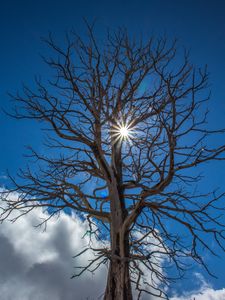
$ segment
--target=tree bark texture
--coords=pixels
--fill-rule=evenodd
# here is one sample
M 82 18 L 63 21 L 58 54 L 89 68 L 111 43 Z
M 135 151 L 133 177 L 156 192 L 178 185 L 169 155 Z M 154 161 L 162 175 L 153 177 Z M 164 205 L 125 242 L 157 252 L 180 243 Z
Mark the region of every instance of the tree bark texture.
M 127 216 L 127 211 L 125 205 L 124 193 L 122 188 L 122 174 L 121 151 L 121 145 L 118 143 L 116 143 L 113 148 L 113 176 L 111 176 L 112 180 L 110 188 L 110 200 L 112 221 L 110 230 L 111 232 L 111 252 L 107 283 L 104 300 L 132 300 L 132 293 L 130 277 L 129 270 L 129 230 L 124 231 L 123 228 L 124 221 Z
M 129 268 L 129 262 L 127 258 L 129 255 L 129 246 L 128 233 L 122 240 L 119 226 L 117 226 L 117 230 L 113 233 L 112 246 L 112 252 L 111 257 L 108 274 L 107 284 L 105 293 L 104 300 L 132 300 L 132 292 L 130 279 Z

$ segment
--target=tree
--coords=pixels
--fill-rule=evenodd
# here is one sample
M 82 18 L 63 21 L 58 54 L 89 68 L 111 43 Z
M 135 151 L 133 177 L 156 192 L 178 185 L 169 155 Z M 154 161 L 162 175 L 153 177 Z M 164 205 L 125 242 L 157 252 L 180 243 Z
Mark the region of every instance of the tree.
M 15 102 L 13 116 L 18 119 L 34 119 L 44 123 L 47 134 L 45 145 L 48 149 L 43 155 L 30 148 L 30 155 L 38 164 L 20 171 L 17 178 L 10 177 L 14 187 L 1 193 L 2 205 L 1 221 L 9 219 L 12 212 L 16 210 L 20 213 L 13 221 L 37 207 L 48 208 L 49 219 L 67 207 L 89 221 L 90 235 L 95 234 L 100 239 L 110 241 L 101 249 L 90 248 L 95 254 L 94 259 L 81 269 L 80 273 L 73 275 L 78 276 L 87 270 L 94 270 L 104 263 L 108 265 L 108 276 L 104 299 L 132 300 L 132 288 L 138 292 L 138 300 L 143 292 L 166 298 L 165 287 L 172 279 L 166 269 L 171 266 L 177 270 L 177 277 L 181 276 L 186 267 L 187 259 L 191 259 L 203 265 L 210 272 L 201 256 L 201 247 L 215 254 L 205 240 L 205 236 L 211 236 L 223 250 L 224 226 L 220 220 L 221 200 L 223 193 L 214 192 L 199 193 L 195 191 L 196 183 L 201 177 L 196 170 L 198 166 L 212 160 L 224 160 L 225 145 L 221 144 L 219 139 L 211 140 L 218 134 L 223 134 L 225 129 L 209 130 L 207 122 L 207 111 L 205 105 L 209 99 L 207 92 L 208 73 L 206 69 L 196 69 L 189 61 L 188 52 L 182 54 L 177 51 L 177 42 L 168 42 L 166 38 L 153 39 L 146 41 L 131 39 L 126 30 L 120 29 L 112 33 L 108 32 L 105 46 L 95 37 L 93 27 L 87 24 L 88 36 L 85 40 L 73 32 L 67 36 L 65 49 L 58 46 L 51 35 L 45 41 L 55 54 L 50 58 L 43 59 L 54 72 L 53 79 L 46 84 L 36 78 L 36 91 L 24 85 L 22 93 L 11 96 Z M 20 193 L 17 201 L 10 200 L 10 194 L 13 190 Z M 163 266 L 162 259 L 166 262 Z

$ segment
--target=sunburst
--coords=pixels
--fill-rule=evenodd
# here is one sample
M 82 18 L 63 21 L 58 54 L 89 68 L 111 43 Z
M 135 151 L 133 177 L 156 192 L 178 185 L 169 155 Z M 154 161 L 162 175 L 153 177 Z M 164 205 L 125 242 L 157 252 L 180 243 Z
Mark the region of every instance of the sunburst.
M 119 122 L 118 120 L 117 124 L 112 126 L 111 131 L 112 135 L 112 139 L 113 143 L 115 143 L 119 141 L 122 143 L 122 141 L 126 141 L 131 142 L 131 141 L 134 136 L 135 131 L 133 126 L 132 125 L 133 122 L 125 122 L 123 121 Z
M 130 133 L 129 134 L 129 130 L 126 126 L 122 126 L 119 131 L 120 131 L 120 133 L 121 137 L 126 138 L 128 137 Z

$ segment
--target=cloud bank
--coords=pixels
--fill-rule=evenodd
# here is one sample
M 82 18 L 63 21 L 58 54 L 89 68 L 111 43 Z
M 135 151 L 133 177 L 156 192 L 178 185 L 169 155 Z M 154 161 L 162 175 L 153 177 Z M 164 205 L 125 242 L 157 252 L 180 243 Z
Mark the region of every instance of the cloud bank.
M 199 273 L 195 273 L 194 275 L 197 281 L 200 282 L 200 288 L 197 290 L 188 292 L 181 296 L 182 295 L 178 295 L 176 296 L 171 298 L 171 300 L 225 300 L 225 288 L 218 290 L 214 290 L 210 284 L 206 282 L 203 276 Z
M 39 227 L 34 227 L 48 214 L 40 209 L 36 209 L 20 218 L 15 223 L 5 222 L 0 225 L 0 283 L 1 299 L 6 300 L 90 300 L 102 299 L 106 283 L 107 272 L 107 268 L 103 266 L 93 274 L 89 272 L 85 272 L 81 277 L 74 279 L 70 279 L 71 275 L 75 272 L 74 266 L 84 266 L 91 257 L 89 252 L 86 252 L 81 256 L 77 258 L 72 258 L 89 244 L 89 237 L 86 233 L 88 229 L 88 225 L 72 215 L 72 216 L 62 213 L 58 219 L 49 219 L 46 231 Z M 201 289 L 182 295 L 175 295 L 171 300 L 225 300 L 225 289 L 215 290 L 210 286 L 197 274 L 198 278 L 201 282 Z M 93 236 L 92 241 L 92 246 L 101 247 L 100 243 Z M 154 300 L 159 298 L 152 297 L 148 295 L 143 295 L 142 300 Z
M 70 279 L 71 275 L 75 273 L 74 266 L 84 266 L 90 258 L 90 253 L 87 252 L 80 257 L 72 258 L 89 244 L 89 239 L 87 235 L 83 237 L 88 227 L 76 217 L 67 215 L 63 212 L 57 220 L 52 219 L 48 221 L 47 229 L 43 233 L 43 228 L 34 228 L 40 222 L 42 218 L 47 216 L 39 208 L 24 216 L 14 223 L 6 222 L 0 225 L 0 283 L 1 299 L 6 300 L 52 300 L 97 299 L 103 294 L 106 282 L 106 275 L 107 271 L 106 267 L 102 267 L 99 271 L 94 274 L 87 272 L 79 278 L 74 279 Z M 98 242 L 93 238 L 93 244 L 98 247 Z

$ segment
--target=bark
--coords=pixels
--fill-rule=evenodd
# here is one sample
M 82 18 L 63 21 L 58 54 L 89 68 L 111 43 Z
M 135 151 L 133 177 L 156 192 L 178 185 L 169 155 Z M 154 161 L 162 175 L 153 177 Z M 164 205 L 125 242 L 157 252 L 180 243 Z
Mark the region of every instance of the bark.
M 104 300 L 132 300 L 132 293 L 129 270 L 129 256 L 130 252 L 129 243 L 129 230 L 124 232 L 122 229 L 124 221 L 127 216 L 127 212 L 124 201 L 123 192 L 118 185 L 118 180 L 113 180 L 110 193 L 112 198 L 111 203 L 111 243 L 111 247 L 110 264 L 108 274 L 107 285 L 105 293 Z
M 112 165 L 111 182 L 109 185 L 110 207 L 111 211 L 111 226 L 110 230 L 111 242 L 111 247 L 110 264 L 108 274 L 107 284 L 105 293 L 104 300 L 132 300 L 132 293 L 130 277 L 129 270 L 129 230 L 125 231 L 122 230 L 124 222 L 127 216 L 127 212 L 125 204 L 123 185 L 122 167 L 121 150 L 122 143 L 116 142 L 112 147 Z
M 129 262 L 127 258 L 129 251 L 129 242 L 128 238 L 125 238 L 121 246 L 121 244 L 119 235 L 115 235 L 116 241 L 115 245 L 112 250 L 112 255 L 109 268 L 108 275 L 107 284 L 105 293 L 104 300 L 132 300 L 132 292 L 130 279 L 129 268 Z M 124 253 L 126 255 L 124 258 Z

